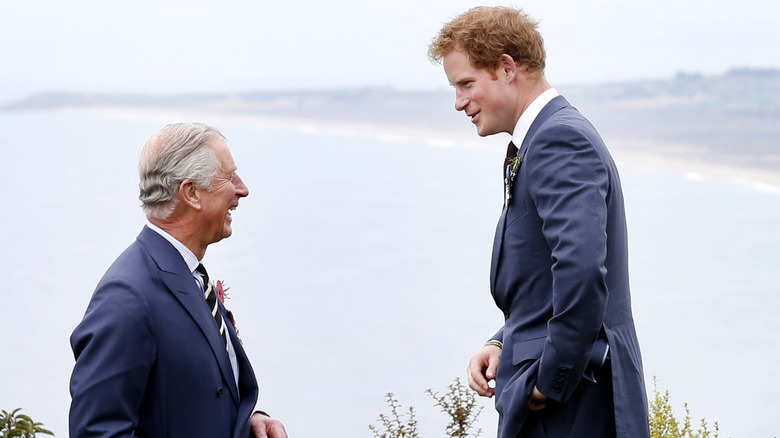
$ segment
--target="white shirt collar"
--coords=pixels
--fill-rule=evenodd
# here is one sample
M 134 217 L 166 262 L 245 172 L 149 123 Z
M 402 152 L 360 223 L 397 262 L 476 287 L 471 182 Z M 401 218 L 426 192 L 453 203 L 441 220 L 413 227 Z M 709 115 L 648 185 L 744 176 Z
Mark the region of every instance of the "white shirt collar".
M 543 108 L 553 99 L 559 95 L 559 94 L 555 88 L 549 88 L 537 97 L 526 109 L 521 115 L 514 129 L 512 136 L 512 140 L 516 147 L 520 148 L 529 129 L 536 118 Z
M 174 246 L 180 254 L 193 275 L 200 262 L 192 251 L 182 243 L 165 231 L 147 220 L 147 226 L 152 230 L 156 232 L 164 238 Z M 198 278 L 200 277 L 198 273 Z

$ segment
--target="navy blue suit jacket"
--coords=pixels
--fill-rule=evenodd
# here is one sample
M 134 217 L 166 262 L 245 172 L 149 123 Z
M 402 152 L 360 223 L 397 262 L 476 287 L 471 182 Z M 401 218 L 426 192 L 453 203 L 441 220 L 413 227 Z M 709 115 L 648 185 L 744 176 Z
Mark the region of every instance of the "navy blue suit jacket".
M 622 191 L 617 170 L 609 153 L 595 128 L 560 95 L 545 106 L 532 125 L 517 153 L 524 158 L 511 187 L 511 200 L 502 212 L 495 237 L 491 267 L 491 291 L 496 303 L 506 317 L 505 324 L 494 338 L 503 342 L 504 347 L 496 379 L 496 407 L 500 415 L 499 438 L 515 438 L 528 413 L 527 403 L 534 385 L 550 399 L 564 404 L 582 379 L 591 376 L 591 368 L 600 366 L 608 344 L 612 372 L 617 437 L 640 438 L 649 436 L 646 397 L 640 352 L 634 327 L 629 291 L 627 234 Z
M 236 384 L 226 348 L 200 289 L 178 251 L 159 234 L 145 227 L 134 242 L 123 252 L 108 270 L 99 283 L 82 321 L 72 333 L 71 342 L 76 361 L 71 380 L 70 437 L 162 437 L 246 438 L 250 436 L 249 419 L 255 406 L 258 390 L 254 372 L 222 306 L 221 310 L 237 355 L 240 378 Z

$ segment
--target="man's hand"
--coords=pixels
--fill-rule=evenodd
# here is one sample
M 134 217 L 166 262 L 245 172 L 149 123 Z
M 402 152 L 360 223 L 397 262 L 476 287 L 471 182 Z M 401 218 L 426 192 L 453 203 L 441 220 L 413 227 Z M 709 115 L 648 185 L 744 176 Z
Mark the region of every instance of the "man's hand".
M 475 354 L 471 359 L 466 370 L 469 382 L 469 386 L 482 396 L 491 397 L 495 394 L 495 389 L 489 386 L 489 381 L 495 379 L 497 369 L 501 355 L 502 349 L 494 345 L 486 345 Z
M 533 411 L 537 411 L 543 409 L 545 406 L 546 397 L 540 392 L 536 386 L 534 386 L 531 397 L 528 402 L 529 408 Z
M 254 413 L 250 419 L 250 425 L 252 433 L 255 438 L 287 438 L 287 434 L 283 425 L 280 421 L 271 418 L 265 415 L 258 413 Z

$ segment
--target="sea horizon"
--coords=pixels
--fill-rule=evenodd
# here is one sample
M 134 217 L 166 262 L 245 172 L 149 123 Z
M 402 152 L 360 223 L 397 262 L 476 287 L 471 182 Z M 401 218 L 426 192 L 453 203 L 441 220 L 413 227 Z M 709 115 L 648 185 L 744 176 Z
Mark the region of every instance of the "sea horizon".
M 355 124 L 238 117 L 212 113 L 91 110 L 0 113 L 5 163 L 0 175 L 13 188 L 0 196 L 5 207 L 0 215 L 0 274 L 5 280 L 2 296 L 11 312 L 1 320 L 9 359 L 0 364 L 4 379 L 0 409 L 20 408 L 60 436 L 67 436 L 68 381 L 73 362 L 67 338 L 82 316 L 97 281 L 114 258 L 133 240 L 145 222 L 137 201 L 137 158 L 144 140 L 165 124 L 176 121 L 202 121 L 223 130 L 250 193 L 233 215 L 234 236 L 209 247 L 205 260 L 211 273 L 231 286 L 230 306 L 261 384 L 260 406 L 286 423 L 291 436 L 324 436 L 319 430 L 333 431 L 332 436 L 372 436 L 368 428 L 386 408 L 385 394 L 392 391 L 404 407 L 415 406 L 423 436 L 443 435 L 444 418 L 424 390 L 441 391 L 463 373 L 469 357 L 502 322 L 488 291 L 489 256 L 503 191 L 495 160 L 500 160 L 506 139 Z M 778 434 L 780 422 L 769 414 L 780 409 L 780 381 L 773 370 L 779 359 L 778 287 L 773 273 L 780 260 L 780 185 L 712 168 L 684 168 L 665 161 L 623 156 L 614 152 L 623 182 L 629 223 L 632 293 L 649 394 L 656 375 L 659 390 L 669 390 L 678 418 L 684 417 L 683 403 L 689 403 L 693 420 L 719 421 L 721 437 L 771 437 Z M 494 435 L 497 418 L 491 400 L 480 399 L 483 436 Z M 758 390 L 750 399 L 733 402 L 733 387 L 722 382 L 738 374 L 744 387 Z

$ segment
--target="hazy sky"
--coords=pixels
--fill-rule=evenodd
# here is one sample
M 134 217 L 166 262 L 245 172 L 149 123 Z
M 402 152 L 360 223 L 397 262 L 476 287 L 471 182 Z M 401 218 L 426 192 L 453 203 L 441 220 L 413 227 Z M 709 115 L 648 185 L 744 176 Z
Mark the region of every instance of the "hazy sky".
M 426 57 L 427 44 L 445 21 L 480 2 L 460 0 L 394 0 L 379 2 L 360 0 L 214 0 L 0 0 L 0 102 L 40 91 L 125 92 L 164 93 L 383 86 L 407 89 L 447 87 L 441 68 L 430 64 Z M 679 71 L 717 74 L 734 67 L 780 67 L 780 3 L 766 0 L 660 0 L 653 2 L 625 0 L 531 0 L 497 3 L 523 7 L 540 21 L 548 52 L 547 75 L 553 85 L 646 78 L 667 78 Z

